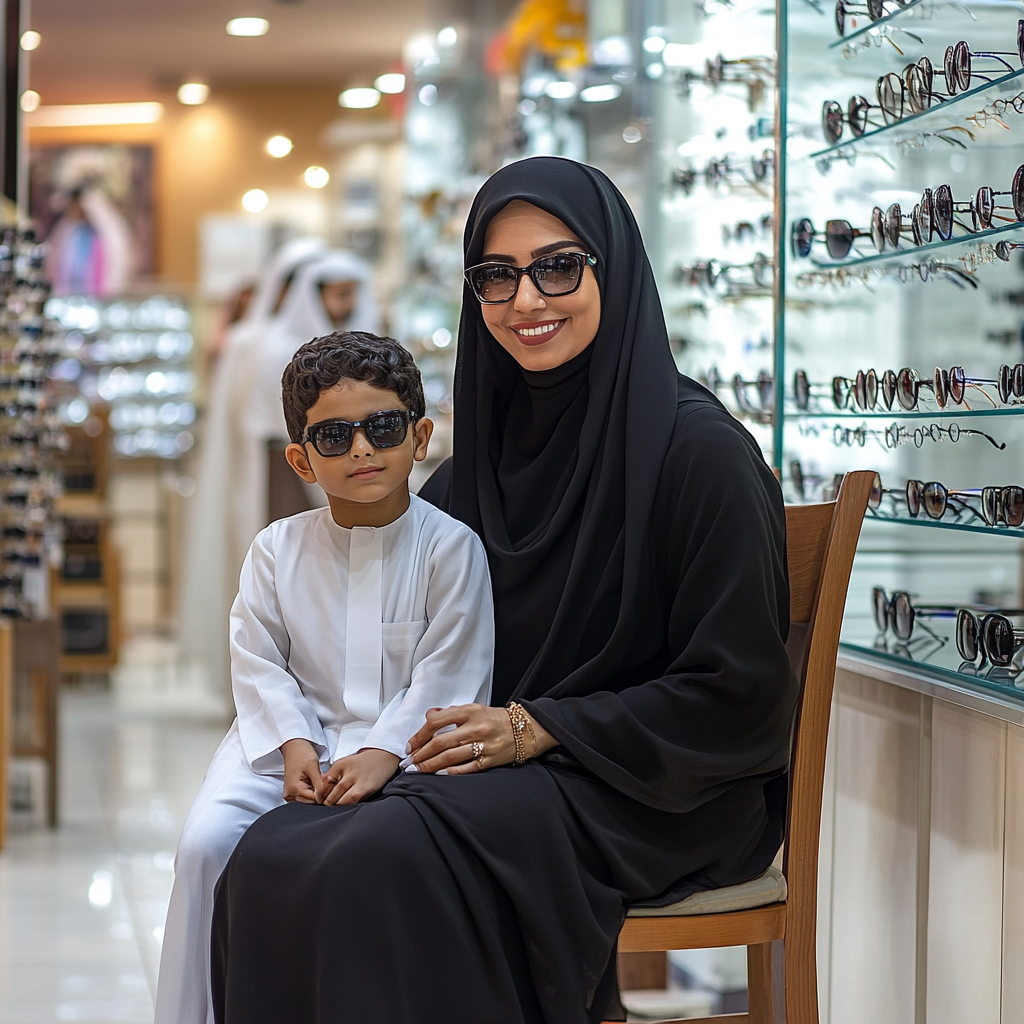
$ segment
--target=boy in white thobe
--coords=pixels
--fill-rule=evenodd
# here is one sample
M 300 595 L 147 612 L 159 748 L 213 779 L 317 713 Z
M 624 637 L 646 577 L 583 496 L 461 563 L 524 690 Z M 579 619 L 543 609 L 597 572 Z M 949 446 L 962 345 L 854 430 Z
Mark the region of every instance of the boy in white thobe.
M 160 968 L 155 1024 L 213 1024 L 209 992 L 209 950 L 214 887 L 240 836 L 258 816 L 288 800 L 350 804 L 378 791 L 393 775 L 429 708 L 489 701 L 493 653 L 493 611 L 486 557 L 481 542 L 470 529 L 407 491 L 411 466 L 425 456 L 433 424 L 426 418 L 420 375 L 410 355 L 396 342 L 357 332 L 328 335 L 298 349 L 281 382 L 291 442 L 285 456 L 301 478 L 324 487 L 330 506 L 275 522 L 257 536 L 245 561 L 230 618 L 232 688 L 238 716 L 218 750 L 185 823 L 179 843 Z

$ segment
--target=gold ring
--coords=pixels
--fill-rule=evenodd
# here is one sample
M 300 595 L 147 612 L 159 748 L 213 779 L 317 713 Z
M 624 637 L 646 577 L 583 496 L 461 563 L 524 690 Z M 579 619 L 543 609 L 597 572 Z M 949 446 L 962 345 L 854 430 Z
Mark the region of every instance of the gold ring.
M 483 765 L 484 744 L 479 741 L 474 741 L 472 744 L 472 754 L 477 763 L 478 767 L 482 770 L 484 766 Z

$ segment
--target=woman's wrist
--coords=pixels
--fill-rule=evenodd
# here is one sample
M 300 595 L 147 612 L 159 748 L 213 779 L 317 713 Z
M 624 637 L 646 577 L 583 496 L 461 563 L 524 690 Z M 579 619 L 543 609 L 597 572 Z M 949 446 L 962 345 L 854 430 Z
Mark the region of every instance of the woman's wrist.
M 558 741 L 532 718 L 522 706 L 515 702 L 510 702 L 505 709 L 508 716 L 515 750 L 513 764 L 518 766 L 558 745 Z

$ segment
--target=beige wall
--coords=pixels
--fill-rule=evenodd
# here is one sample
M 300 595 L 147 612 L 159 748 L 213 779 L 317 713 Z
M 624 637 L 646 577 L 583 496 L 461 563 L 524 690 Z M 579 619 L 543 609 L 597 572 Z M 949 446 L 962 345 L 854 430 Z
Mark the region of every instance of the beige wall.
M 164 118 L 155 125 L 67 129 L 35 128 L 30 131 L 30 146 L 99 142 L 152 142 L 157 148 L 155 195 L 157 211 L 157 269 L 162 284 L 190 288 L 197 278 L 198 221 L 206 214 L 239 212 L 241 195 L 249 189 L 288 190 L 303 189 L 302 172 L 313 163 L 332 168 L 333 157 L 322 138 L 325 127 L 341 120 L 356 124 L 386 119 L 391 112 L 388 99 L 373 111 L 344 111 L 337 105 L 337 88 L 330 86 L 279 87 L 214 90 L 208 103 L 198 107 L 184 107 L 171 95 L 161 97 L 165 107 Z M 267 154 L 263 144 L 274 134 L 287 135 L 295 144 L 290 156 L 276 160 Z

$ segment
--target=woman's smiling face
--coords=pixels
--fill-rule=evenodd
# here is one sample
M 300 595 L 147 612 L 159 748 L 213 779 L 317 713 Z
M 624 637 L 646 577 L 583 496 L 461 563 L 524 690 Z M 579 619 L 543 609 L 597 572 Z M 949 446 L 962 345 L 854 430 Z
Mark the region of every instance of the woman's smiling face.
M 516 296 L 506 303 L 481 305 L 482 316 L 490 332 L 525 370 L 551 369 L 568 361 L 588 347 L 596 336 L 601 317 L 601 297 L 593 269 L 587 265 L 579 288 L 570 295 L 547 297 L 541 294 L 528 274 L 521 276 Z M 566 225 L 556 217 L 523 200 L 513 200 L 492 219 L 486 232 L 484 250 L 480 262 L 500 262 L 524 268 L 540 257 L 558 252 L 587 252 L 586 247 Z

